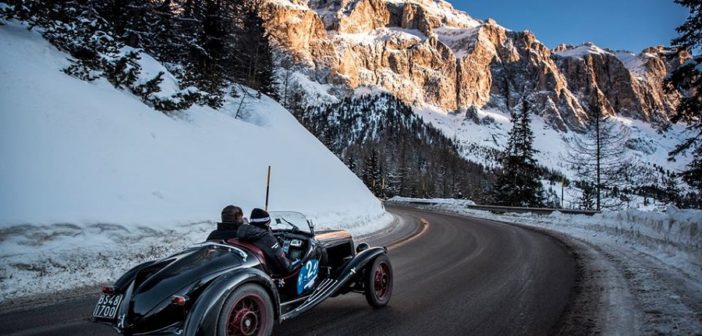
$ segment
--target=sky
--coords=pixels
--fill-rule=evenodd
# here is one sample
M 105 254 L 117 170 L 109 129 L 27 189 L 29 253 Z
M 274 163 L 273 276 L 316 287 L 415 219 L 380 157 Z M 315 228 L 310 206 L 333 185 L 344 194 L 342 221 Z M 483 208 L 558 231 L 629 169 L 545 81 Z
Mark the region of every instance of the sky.
M 533 32 L 539 40 L 552 48 L 562 43 L 578 45 L 584 42 L 593 42 L 599 46 L 617 50 L 626 50 L 638 52 L 649 46 L 670 45 L 670 40 L 678 35 L 674 29 L 684 22 L 688 15 L 688 10 L 670 0 L 591 0 L 585 1 L 553 0 L 449 0 L 455 8 L 465 11 L 473 17 L 479 19 L 493 18 L 501 25 L 512 30 L 528 30 Z

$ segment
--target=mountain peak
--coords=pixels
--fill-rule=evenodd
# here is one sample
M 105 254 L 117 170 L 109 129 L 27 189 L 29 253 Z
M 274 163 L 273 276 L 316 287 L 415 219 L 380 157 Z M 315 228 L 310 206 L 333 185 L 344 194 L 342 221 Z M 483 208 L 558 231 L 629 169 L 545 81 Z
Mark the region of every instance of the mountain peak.
M 610 114 L 620 114 L 648 121 L 667 122 L 678 98 L 676 93 L 669 94 L 662 91 L 660 82 L 675 65 L 664 60 L 659 50 L 649 50 L 650 58 L 620 54 L 588 42 L 578 46 L 560 45 L 551 51 L 529 31 L 515 32 L 501 26 L 493 19 L 477 20 L 442 0 L 268 0 L 271 4 L 264 14 L 270 34 L 308 70 L 301 70 L 314 81 L 335 86 L 337 93 L 350 92 L 359 87 L 374 87 L 391 93 L 403 101 L 415 106 L 432 106 L 447 111 L 460 111 L 473 107 L 510 111 L 524 99 L 533 100 L 532 108 L 558 129 L 579 128 L 588 117 L 591 101 L 604 101 L 602 108 Z M 582 62 L 593 57 L 597 57 L 597 64 Z M 288 7 L 280 6 L 281 2 L 289 3 Z

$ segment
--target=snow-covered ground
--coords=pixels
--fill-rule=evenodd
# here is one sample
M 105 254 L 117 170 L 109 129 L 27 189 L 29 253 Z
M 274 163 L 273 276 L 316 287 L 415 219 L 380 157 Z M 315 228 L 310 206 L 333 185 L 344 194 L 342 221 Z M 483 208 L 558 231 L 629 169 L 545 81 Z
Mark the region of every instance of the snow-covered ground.
M 596 283 L 587 294 L 594 296 L 599 314 L 595 317 L 597 324 L 595 330 L 606 335 L 658 335 L 662 334 L 691 335 L 699 334 L 702 329 L 702 229 L 702 210 L 683 210 L 670 207 L 664 212 L 629 210 L 603 213 L 592 216 L 562 214 L 557 212 L 550 215 L 521 214 L 511 213 L 501 215 L 466 208 L 467 200 L 425 200 L 393 198 L 392 202 L 413 203 L 423 208 L 532 226 L 569 237 L 571 246 L 579 248 L 589 274 Z M 431 202 L 424 205 L 418 205 L 417 202 Z
M 491 166 L 495 165 L 494 159 L 485 155 L 487 150 L 505 150 L 511 126 L 510 115 L 494 108 L 484 109 L 477 109 L 477 117 L 481 123 L 474 122 L 463 113 L 448 113 L 436 107 L 427 106 L 413 109 L 427 122 L 443 132 L 447 137 L 454 139 L 461 148 L 463 156 L 469 160 Z M 666 131 L 661 131 L 642 121 L 617 116 L 611 120 L 629 131 L 629 141 L 636 144 L 636 148 L 627 151 L 630 161 L 643 166 L 656 165 L 675 172 L 680 170 L 690 162 L 691 157 L 681 157 L 675 162 L 667 161 L 668 153 L 688 135 L 684 124 L 674 124 Z M 534 134 L 534 148 L 539 151 L 535 156 L 539 164 L 563 173 L 569 178 L 574 179 L 573 171 L 564 160 L 569 149 L 568 144 L 575 137 L 582 137 L 583 135 L 572 132 L 565 133 L 553 128 L 541 116 L 531 115 L 531 128 Z
M 13 298 L 113 280 L 128 268 L 144 260 L 166 255 L 203 239 L 213 229 L 223 207 L 229 204 L 240 205 L 247 213 L 254 207 L 264 207 L 267 166 L 272 166 L 270 210 L 299 210 L 314 220 L 318 228 L 346 228 L 356 235 L 379 230 L 392 220 L 381 204 L 352 172 L 298 123 L 291 114 L 270 98 L 249 99 L 245 111 L 235 118 L 240 99 L 230 97 L 219 111 L 197 105 L 171 118 L 150 108 L 129 92 L 116 89 L 103 79 L 87 83 L 60 72 L 69 64 L 67 55 L 54 48 L 37 33 L 13 22 L 0 26 L 0 201 L 0 303 Z M 166 70 L 152 58 L 141 53 L 142 79 Z M 179 89 L 177 81 L 167 72 L 162 87 L 166 92 Z

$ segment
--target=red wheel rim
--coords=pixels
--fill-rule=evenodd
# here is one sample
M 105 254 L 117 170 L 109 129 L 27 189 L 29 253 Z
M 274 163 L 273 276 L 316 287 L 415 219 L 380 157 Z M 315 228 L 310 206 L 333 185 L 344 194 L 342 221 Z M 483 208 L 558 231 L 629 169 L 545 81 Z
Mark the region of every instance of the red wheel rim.
M 243 297 L 235 304 L 230 314 L 227 326 L 227 336 L 249 336 L 259 334 L 264 324 L 267 317 L 264 308 L 264 301 L 257 295 L 252 294 Z
M 378 266 L 375 271 L 374 278 L 374 289 L 376 297 L 380 300 L 384 300 L 389 292 L 390 281 L 389 276 L 390 278 L 389 267 L 385 262 L 381 262 Z

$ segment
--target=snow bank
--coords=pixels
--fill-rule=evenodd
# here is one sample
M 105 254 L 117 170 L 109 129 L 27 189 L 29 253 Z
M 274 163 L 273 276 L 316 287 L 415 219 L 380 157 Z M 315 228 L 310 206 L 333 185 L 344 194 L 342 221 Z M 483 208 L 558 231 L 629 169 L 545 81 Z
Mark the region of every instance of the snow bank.
M 87 82 L 72 78 L 59 70 L 70 64 L 66 56 L 37 35 L 14 22 L 0 27 L 0 131 L 0 302 L 16 297 L 112 280 L 127 268 L 142 260 L 162 256 L 204 239 L 219 218 L 220 210 L 228 204 L 237 204 L 247 211 L 264 205 L 267 167 L 272 166 L 270 210 L 299 210 L 314 220 L 318 228 L 346 228 L 357 234 L 378 230 L 391 221 L 381 204 L 352 172 L 296 121 L 289 112 L 269 98 L 248 99 L 239 118 L 234 118 L 241 98 L 228 98 L 221 110 L 196 106 L 172 118 L 150 108 L 129 92 L 116 89 L 104 80 Z M 143 75 L 152 77 L 164 68 L 147 55 L 142 55 Z M 173 77 L 166 73 L 167 91 L 175 90 Z
M 427 204 L 439 204 L 443 206 L 454 207 L 458 208 L 467 206 L 468 205 L 476 205 L 476 203 L 470 200 L 455 199 L 435 198 L 427 199 L 429 198 L 412 198 L 396 196 L 388 200 L 390 202 L 400 202 L 420 204 L 424 203 Z
M 465 207 L 476 204 L 470 200 L 436 199 L 394 197 L 388 201 L 394 202 L 424 205 L 440 209 L 488 218 L 528 224 L 540 224 L 562 229 L 567 232 L 569 228 L 575 228 L 606 233 L 613 236 L 620 236 L 646 243 L 668 244 L 684 250 L 702 252 L 702 210 L 688 209 L 679 209 L 673 206 L 669 206 L 663 211 L 644 211 L 633 209 L 618 211 L 606 211 L 592 216 L 567 214 L 556 212 L 546 215 L 539 215 L 527 213 L 519 213 L 495 214 L 490 212 L 472 209 Z
M 645 239 L 653 241 L 668 243 L 681 247 L 697 250 L 702 250 L 702 211 L 690 209 L 680 209 L 670 206 L 664 212 L 650 211 L 643 211 L 632 209 L 620 211 L 606 212 L 592 216 L 575 216 L 577 220 L 573 221 L 573 216 L 556 213 L 549 216 L 555 221 L 561 223 L 573 222 L 580 226 L 605 229 L 616 235 L 625 235 L 637 239 Z

